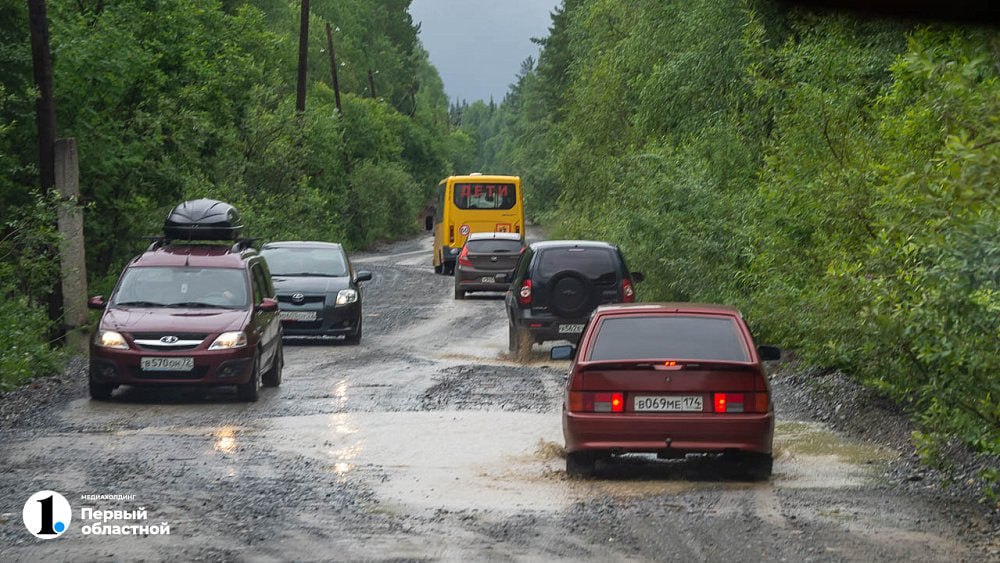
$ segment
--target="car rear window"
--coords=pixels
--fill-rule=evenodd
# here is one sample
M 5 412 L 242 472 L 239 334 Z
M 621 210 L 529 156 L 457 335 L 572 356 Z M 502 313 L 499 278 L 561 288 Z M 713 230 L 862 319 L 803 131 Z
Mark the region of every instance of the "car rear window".
M 592 280 L 603 282 L 613 282 L 617 280 L 617 274 L 613 254 L 611 250 L 603 248 L 552 248 L 543 250 L 540 254 L 536 275 L 541 280 L 550 278 L 557 273 L 566 270 L 573 270 L 584 274 Z
M 720 316 L 664 315 L 660 316 L 641 316 L 618 318 L 607 318 L 601 323 L 588 359 L 592 361 L 638 359 L 678 359 L 749 362 L 747 350 L 735 319 Z
M 520 241 L 508 240 L 476 240 L 468 241 L 466 244 L 470 252 L 479 253 L 488 253 L 492 254 L 499 253 L 504 253 L 515 254 L 519 253 L 522 245 Z

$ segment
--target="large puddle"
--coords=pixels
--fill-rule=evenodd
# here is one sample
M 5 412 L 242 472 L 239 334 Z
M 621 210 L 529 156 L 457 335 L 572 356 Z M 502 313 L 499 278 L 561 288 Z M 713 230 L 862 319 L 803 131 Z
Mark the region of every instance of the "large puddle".
M 492 510 L 506 512 L 561 510 L 571 503 L 599 496 L 638 497 L 669 495 L 704 489 L 795 488 L 831 489 L 860 486 L 875 473 L 871 470 L 891 458 L 892 453 L 845 439 L 816 423 L 779 422 L 775 442 L 775 474 L 770 483 L 749 483 L 731 478 L 720 460 L 708 458 L 666 462 L 647 456 L 629 456 L 600 465 L 596 479 L 570 479 L 564 472 L 559 414 L 505 413 L 461 411 L 434 412 L 351 413 L 270 419 L 263 434 L 278 452 L 322 458 L 339 478 L 369 480 L 388 511 L 396 504 L 401 512 L 428 510 Z

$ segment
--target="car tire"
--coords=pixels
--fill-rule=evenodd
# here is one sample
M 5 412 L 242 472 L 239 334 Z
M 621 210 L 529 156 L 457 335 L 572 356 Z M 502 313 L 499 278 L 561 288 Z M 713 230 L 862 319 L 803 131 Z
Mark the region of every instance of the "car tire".
M 577 318 L 584 317 L 596 307 L 598 298 L 590 280 L 582 273 L 572 270 L 563 270 L 553 275 L 548 283 L 549 306 L 553 313 L 564 318 Z M 578 294 L 582 296 L 577 299 L 570 298 L 562 299 L 562 294 L 572 289 L 574 295 Z
M 345 343 L 348 345 L 359 345 L 363 334 L 362 318 L 359 316 L 357 323 L 357 327 L 356 331 L 352 334 L 345 336 Z
M 277 350 L 270 370 L 262 376 L 262 385 L 270 387 L 276 387 L 280 386 L 282 379 L 283 366 L 284 362 L 283 357 L 283 347 L 279 341 Z
M 508 348 L 511 355 L 516 357 L 522 354 L 526 340 L 522 334 L 521 331 L 513 321 L 509 321 L 508 328 Z
M 747 479 L 753 481 L 767 481 L 771 476 L 773 468 L 773 459 L 771 454 L 767 454 L 742 452 L 728 454 L 723 456 L 723 460 L 730 464 L 730 472 L 732 477 L 739 479 Z
M 454 291 L 454 298 L 457 300 L 462 300 L 466 297 L 466 292 L 456 287 Z
M 250 380 L 246 383 L 237 385 L 237 393 L 239 400 L 246 402 L 255 402 L 259 399 L 261 386 L 261 380 L 259 355 L 255 355 L 251 371 Z
M 97 382 L 91 377 L 89 380 L 89 393 L 92 400 L 106 401 L 110 399 L 113 391 L 116 386 L 111 384 L 105 384 Z
M 580 477 L 587 477 L 593 474 L 596 466 L 596 456 L 589 452 L 567 452 L 566 457 L 566 471 L 569 476 Z
M 437 274 L 443 274 L 443 265 L 435 265 L 434 267 L 433 265 L 434 273 Z
M 762 454 L 756 453 L 754 454 L 745 454 L 742 456 L 742 468 L 747 477 L 751 480 L 756 481 L 766 481 L 771 477 L 773 470 L 773 458 L 771 454 Z

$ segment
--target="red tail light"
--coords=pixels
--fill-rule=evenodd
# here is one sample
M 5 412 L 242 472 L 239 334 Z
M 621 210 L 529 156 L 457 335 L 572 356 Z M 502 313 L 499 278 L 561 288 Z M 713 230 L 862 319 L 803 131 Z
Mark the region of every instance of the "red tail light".
M 450 243 L 454 243 L 455 238 L 454 229 L 454 225 L 450 225 L 449 228 L 449 241 Z
M 768 412 L 769 406 L 769 395 L 765 392 L 759 392 L 755 393 L 713 393 L 713 412 L 718 413 L 764 413 Z
M 522 284 L 518 292 L 518 301 L 521 306 L 530 306 L 532 302 L 532 283 L 530 279 L 525 279 Z
M 620 413 L 624 412 L 624 395 L 620 392 L 576 392 L 570 391 L 568 398 L 568 409 L 572 412 L 601 412 Z
M 622 280 L 622 285 L 623 303 L 630 303 L 635 302 L 635 293 L 634 289 L 630 280 L 626 278 Z
M 518 225 L 515 225 L 515 233 L 519 233 L 518 234 L 521 232 L 519 223 Z
M 463 267 L 472 268 L 472 264 L 468 257 L 468 246 L 464 246 L 458 258 L 458 264 Z

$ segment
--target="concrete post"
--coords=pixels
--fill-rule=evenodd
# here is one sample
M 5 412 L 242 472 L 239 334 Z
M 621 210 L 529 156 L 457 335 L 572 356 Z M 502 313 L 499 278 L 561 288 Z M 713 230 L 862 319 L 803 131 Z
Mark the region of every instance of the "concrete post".
M 88 341 L 87 281 L 83 229 L 83 212 L 79 200 L 79 173 L 78 156 L 76 140 L 72 138 L 56 139 L 55 146 L 55 183 L 61 197 L 58 209 L 58 230 L 61 236 L 60 245 L 61 283 L 63 298 L 64 325 L 66 330 L 66 347 L 73 353 L 86 354 Z

